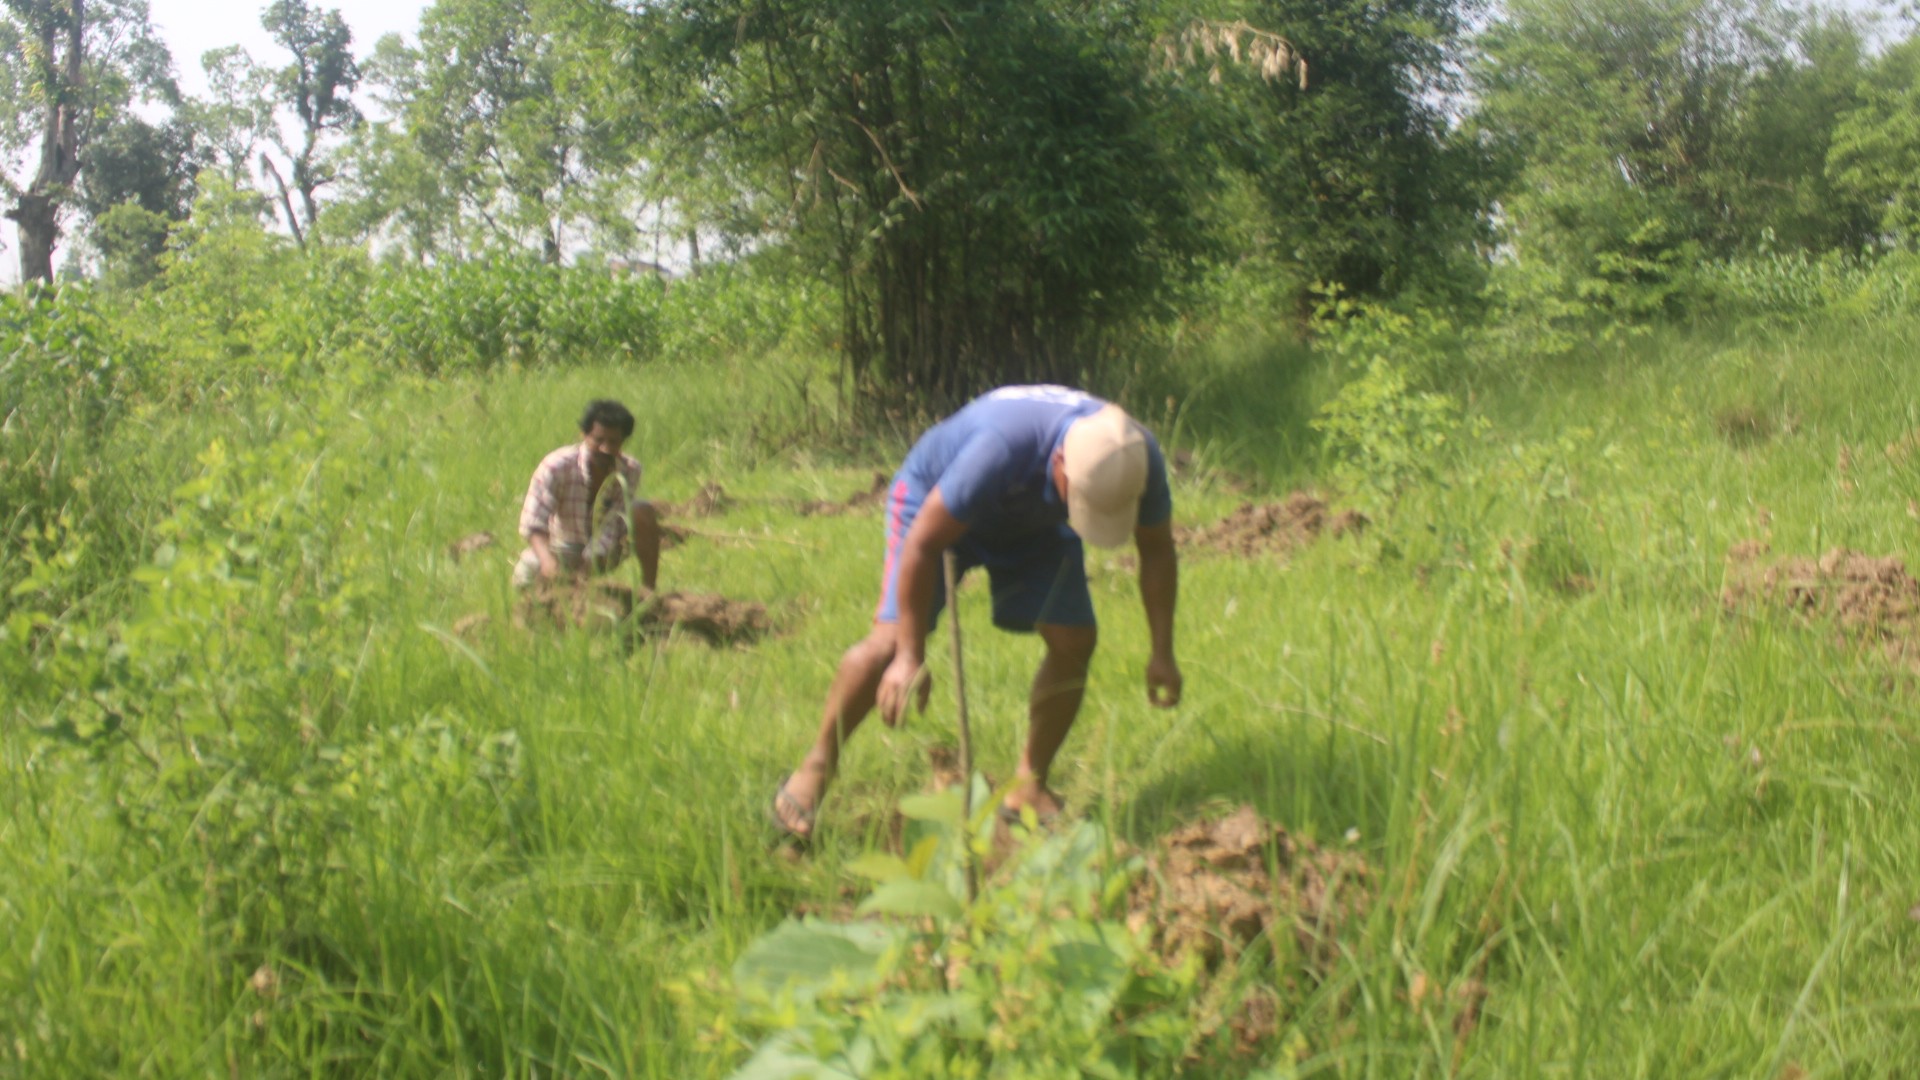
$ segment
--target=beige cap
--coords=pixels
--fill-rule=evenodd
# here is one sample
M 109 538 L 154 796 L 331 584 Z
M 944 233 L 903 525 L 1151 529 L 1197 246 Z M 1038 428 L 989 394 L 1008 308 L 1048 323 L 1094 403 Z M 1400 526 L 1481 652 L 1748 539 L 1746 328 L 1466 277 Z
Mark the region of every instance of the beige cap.
M 1148 468 L 1146 432 L 1119 406 L 1108 404 L 1097 412 L 1076 421 L 1068 428 L 1062 447 L 1066 479 L 1069 526 L 1086 542 L 1101 547 L 1118 547 L 1131 536 L 1137 524 L 1139 504 L 1146 487 Z

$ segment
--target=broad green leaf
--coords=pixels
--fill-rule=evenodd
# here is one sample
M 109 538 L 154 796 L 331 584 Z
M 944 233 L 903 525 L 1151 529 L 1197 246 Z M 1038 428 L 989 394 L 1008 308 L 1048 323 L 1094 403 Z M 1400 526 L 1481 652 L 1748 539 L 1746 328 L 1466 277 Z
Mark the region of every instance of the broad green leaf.
M 900 801 L 900 813 L 909 819 L 957 825 L 962 818 L 962 802 L 959 790 L 954 787 L 937 793 L 908 796 Z
M 946 918 L 960 918 L 964 913 L 964 906 L 945 888 L 931 882 L 902 879 L 882 885 L 859 906 L 858 914 L 884 914 L 906 916 L 932 916 Z
M 798 1032 L 781 1032 L 768 1039 L 749 1060 L 731 1075 L 731 1080 L 856 1080 L 871 1069 L 873 1056 L 871 1040 L 859 1037 L 845 1054 L 832 1054 L 832 1060 L 825 1060 L 811 1052 Z
M 744 989 L 756 989 L 770 996 L 786 989 L 807 997 L 831 988 L 857 992 L 877 985 L 888 950 L 900 937 L 896 929 L 877 924 L 842 925 L 813 920 L 789 920 L 751 945 L 734 964 L 733 980 Z
M 848 863 L 846 869 L 854 874 L 880 882 L 885 882 L 916 876 L 908 863 L 897 856 L 884 852 L 869 852 Z

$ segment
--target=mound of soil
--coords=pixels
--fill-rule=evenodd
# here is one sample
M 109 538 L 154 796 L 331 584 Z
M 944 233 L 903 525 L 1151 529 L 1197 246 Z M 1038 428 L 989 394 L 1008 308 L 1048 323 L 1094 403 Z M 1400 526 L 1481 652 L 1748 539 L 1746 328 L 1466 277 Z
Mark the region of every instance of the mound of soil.
M 805 501 L 796 505 L 796 512 L 803 516 L 833 516 L 850 513 L 878 506 L 884 502 L 890 478 L 885 472 L 875 471 L 869 488 L 850 494 L 846 499 L 839 501 L 823 500 Z
M 1159 839 L 1145 855 L 1147 868 L 1130 890 L 1128 922 L 1136 930 L 1151 928 L 1157 948 L 1173 963 L 1194 952 L 1210 965 L 1233 956 L 1266 935 L 1291 932 L 1298 955 L 1316 967 L 1332 960 L 1332 945 L 1340 928 L 1364 914 L 1372 886 L 1370 866 L 1357 855 L 1325 850 L 1288 834 L 1282 826 L 1265 820 L 1250 806 L 1243 806 L 1230 815 L 1178 828 Z
M 1834 548 L 1818 559 L 1791 557 L 1765 562 L 1768 546 L 1762 541 L 1744 541 L 1729 551 L 1728 582 L 1721 599 L 1729 611 L 1760 605 L 1784 609 L 1808 619 L 1831 621 L 1845 640 L 1879 647 L 1892 658 L 1920 663 L 1920 586 L 1897 557 L 1874 557 L 1843 549 Z
M 705 518 L 726 512 L 735 502 L 718 482 L 710 482 L 703 485 L 693 497 L 683 502 L 658 502 L 653 505 L 661 518 Z
M 1371 521 L 1361 512 L 1350 509 L 1334 512 L 1319 498 L 1299 490 L 1280 503 L 1246 503 L 1225 518 L 1209 526 L 1176 528 L 1176 537 L 1181 547 L 1211 549 L 1242 557 L 1252 557 L 1273 552 L 1283 554 L 1311 544 L 1325 532 L 1337 537 L 1362 532 Z
M 479 531 L 448 544 L 448 554 L 451 559 L 457 562 L 477 552 L 490 547 L 495 543 L 495 536 L 489 531 Z
M 1282 826 L 1265 820 L 1249 805 L 1226 816 L 1185 826 L 1161 836 L 1144 854 L 1145 870 L 1134 882 L 1127 897 L 1126 920 L 1135 931 L 1152 927 L 1154 947 L 1173 965 L 1196 952 L 1210 968 L 1270 934 L 1291 932 L 1300 959 L 1317 968 L 1333 960 L 1332 946 L 1340 929 L 1364 914 L 1373 888 L 1372 868 L 1356 854 L 1330 851 L 1291 836 Z M 928 792 L 938 792 L 961 782 L 956 751 L 937 746 L 930 750 Z M 1018 849 L 1017 841 L 1005 824 L 996 826 L 994 847 L 982 863 L 989 877 Z M 882 846 L 904 856 L 904 820 L 895 809 L 884 826 Z M 839 908 L 827 909 L 828 914 L 849 917 L 857 894 L 849 888 Z M 850 823 L 856 834 L 874 826 L 870 817 Z M 1115 855 L 1124 859 L 1134 852 L 1120 843 Z
M 764 605 L 756 602 L 730 601 L 718 595 L 671 592 L 652 596 L 640 611 L 636 625 L 642 636 L 651 636 L 676 630 L 698 636 L 712 645 L 743 644 L 759 639 L 771 631 L 771 622 Z
M 675 592 L 651 593 L 613 582 L 590 582 L 583 585 L 559 589 L 535 588 L 523 598 L 515 619 L 523 625 L 548 625 L 628 634 L 635 642 L 676 631 L 691 634 L 715 646 L 749 643 L 771 632 L 771 622 L 763 604 L 731 601 L 718 595 Z

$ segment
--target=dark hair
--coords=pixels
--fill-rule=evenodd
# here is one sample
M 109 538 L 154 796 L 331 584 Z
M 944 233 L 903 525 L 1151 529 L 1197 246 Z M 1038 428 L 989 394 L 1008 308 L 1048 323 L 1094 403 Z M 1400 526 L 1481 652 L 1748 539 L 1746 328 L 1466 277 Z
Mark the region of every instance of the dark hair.
M 585 435 L 597 424 L 619 431 L 623 439 L 631 436 L 635 425 L 634 417 L 624 405 L 611 399 L 596 399 L 588 404 L 579 421 L 580 430 Z

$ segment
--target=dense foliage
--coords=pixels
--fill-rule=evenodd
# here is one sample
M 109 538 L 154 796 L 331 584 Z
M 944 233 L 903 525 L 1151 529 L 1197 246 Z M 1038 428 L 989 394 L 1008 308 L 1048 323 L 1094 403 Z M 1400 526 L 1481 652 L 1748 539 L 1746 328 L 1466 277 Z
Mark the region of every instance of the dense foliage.
M 259 193 L 251 212 L 305 243 L 445 268 L 473 260 L 597 264 L 646 275 L 685 274 L 752 256 L 764 271 L 836 298 L 826 333 L 845 366 L 845 389 L 942 401 L 1006 379 L 1095 380 L 1123 370 L 1176 327 L 1258 294 L 1268 325 L 1304 329 L 1328 294 L 1480 316 L 1510 310 L 1563 325 L 1697 315 L 1717 301 L 1705 264 L 1754 257 L 1866 259 L 1911 245 L 1912 42 L 1874 49 L 1881 31 L 1857 13 L 1781 0 L 1614 0 L 1598 5 L 1421 0 L 1360 4 L 1102 2 L 973 6 L 687 0 L 649 5 L 512 0 L 439 0 L 424 12 L 417 41 L 391 37 L 360 56 L 338 12 L 291 0 L 261 13 L 284 57 L 209 52 L 207 97 L 180 98 L 141 3 L 19 2 L 0 21 L 0 48 L 21 59 L 0 100 L 15 210 L 44 216 L 27 276 L 47 276 L 58 221 L 77 221 L 85 241 L 66 261 L 119 289 L 165 290 L 159 267 L 210 223 L 190 223 L 194 170 L 215 167 L 197 198 L 222 214 L 235 203 L 214 188 Z M 88 87 L 86 122 L 65 122 L 63 78 Z

